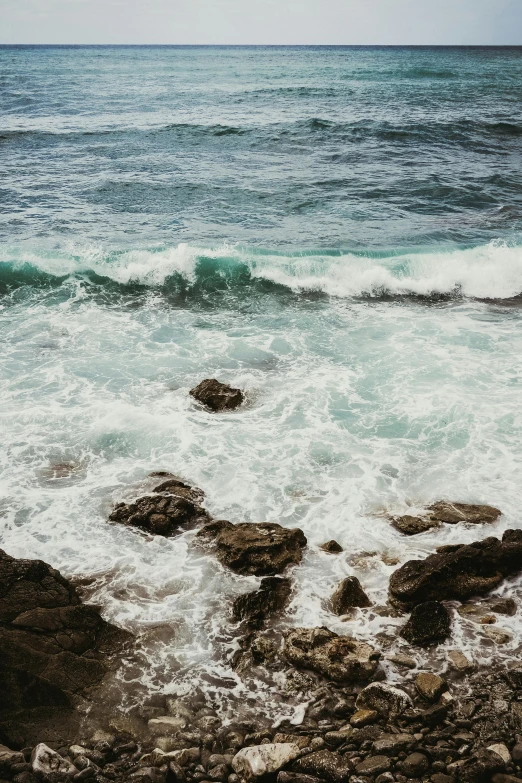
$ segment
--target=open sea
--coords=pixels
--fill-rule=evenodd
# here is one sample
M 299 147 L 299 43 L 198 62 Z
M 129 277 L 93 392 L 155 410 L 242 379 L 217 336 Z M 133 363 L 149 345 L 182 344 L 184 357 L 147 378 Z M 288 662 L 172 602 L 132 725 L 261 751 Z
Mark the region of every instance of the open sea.
M 193 531 L 172 539 L 148 536 L 107 521 L 114 502 L 138 496 L 144 477 L 152 470 L 170 470 L 205 490 L 209 512 L 232 522 L 268 521 L 302 528 L 310 544 L 302 564 L 291 571 L 295 592 L 281 626 L 324 626 L 393 650 L 397 628 L 405 621 L 365 608 L 347 623 L 331 614 L 327 600 L 339 580 L 354 573 L 377 606 L 385 603 L 389 576 L 399 565 L 449 543 L 466 543 L 522 524 L 522 48 L 248 47 L 5 47 L 0 48 L 0 546 L 13 556 L 42 559 L 83 582 L 87 599 L 103 607 L 104 617 L 142 636 L 144 655 L 119 675 L 128 706 L 139 693 L 180 693 L 194 687 L 247 702 L 265 689 L 265 704 L 298 720 L 300 709 L 263 682 L 250 692 L 233 671 L 229 659 L 237 645 L 230 615 L 233 598 L 256 587 L 259 579 L 234 575 L 192 544 Z M 407 538 L 392 528 L 386 515 L 421 509 L 437 499 L 493 504 L 504 513 L 492 527 L 455 525 Z M 500 619 L 513 640 L 500 648 L 483 635 L 482 627 L 455 614 L 453 637 L 434 654 L 441 667 L 448 648 L 470 649 L 484 664 L 513 655 L 522 648 L 522 614 Z M 194 404 L 187 391 L 208 376 L 247 390 L 248 405 L 234 413 L 211 415 Z M 495 592 L 522 600 L 522 584 L 515 577 Z M 330 556 L 317 548 L 331 537 L 342 543 L 344 555 Z

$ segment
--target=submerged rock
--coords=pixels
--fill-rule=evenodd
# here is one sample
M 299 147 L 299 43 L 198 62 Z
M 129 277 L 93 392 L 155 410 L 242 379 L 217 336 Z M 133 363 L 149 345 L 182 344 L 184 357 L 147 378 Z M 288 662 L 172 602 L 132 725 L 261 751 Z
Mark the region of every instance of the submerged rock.
M 244 396 L 241 390 L 222 383 L 214 379 L 205 379 L 190 391 L 190 395 L 209 409 L 214 412 L 234 409 L 240 406 L 244 400 Z
M 451 632 L 451 618 L 449 612 L 443 604 L 437 601 L 428 601 L 414 607 L 409 619 L 400 631 L 400 635 L 405 639 L 412 644 L 420 646 L 426 646 L 435 642 L 443 641 L 448 638 Z
M 233 620 L 238 621 L 244 621 L 250 629 L 255 630 L 262 628 L 267 617 L 283 610 L 288 602 L 291 590 L 291 581 L 283 577 L 265 577 L 261 582 L 259 589 L 236 598 L 233 605 Z
M 413 560 L 408 562 L 392 574 L 390 581 L 390 600 L 396 605 L 406 607 L 432 600 L 466 599 L 474 595 L 482 595 L 497 587 L 506 576 L 522 571 L 522 530 L 506 530 L 501 541 L 493 537 L 467 545 L 459 545 L 443 547 L 423 560 Z
M 94 607 L 83 605 L 75 589 L 59 572 L 40 560 L 15 559 L 0 549 L 0 679 L 2 683 L 2 697 L 0 705 L 0 738 L 10 744 L 21 746 L 37 741 L 42 735 L 59 740 L 70 737 L 74 733 L 78 720 L 75 710 L 76 702 L 94 685 L 100 682 L 108 670 L 111 657 L 130 636 L 104 621 Z
M 283 655 L 290 663 L 299 668 L 310 669 L 330 680 L 340 683 L 359 680 L 367 680 L 375 673 L 381 653 L 376 651 L 369 645 L 346 636 L 339 636 L 325 627 L 308 629 L 301 628 L 293 629 L 285 634 Z
M 331 600 L 332 608 L 335 614 L 340 615 L 345 614 L 348 609 L 355 607 L 368 607 L 372 605 L 370 600 L 364 591 L 358 579 L 354 575 L 344 579 L 339 585 L 332 596 Z
M 205 526 L 198 534 L 199 539 L 209 541 L 219 561 L 225 566 L 238 573 L 245 575 L 268 576 L 282 573 L 288 565 L 300 563 L 302 557 L 302 552 L 308 541 L 299 528 L 287 529 L 275 523 L 242 523 L 235 525 L 222 520 Z
M 342 546 L 336 541 L 333 539 L 320 546 L 320 549 L 324 551 L 329 553 L 338 554 L 344 551 Z
M 398 517 L 392 517 L 392 525 L 407 535 L 414 535 L 439 526 L 444 523 L 453 524 L 464 522 L 475 524 L 493 523 L 501 514 L 500 510 L 492 506 L 460 503 L 452 503 L 448 501 L 438 501 L 427 508 L 425 514 L 415 515 L 405 515 Z
M 117 522 L 141 529 L 154 535 L 173 536 L 183 530 L 189 529 L 209 522 L 210 518 L 207 512 L 200 504 L 205 496 L 201 489 L 192 487 L 179 479 L 169 474 L 162 474 L 167 477 L 153 489 L 153 494 L 144 496 L 131 503 L 118 503 L 109 517 L 110 521 Z
M 232 761 L 232 768 L 244 780 L 249 781 L 262 776 L 274 773 L 299 756 L 301 751 L 297 744 L 291 743 L 268 743 L 262 745 L 246 747 L 237 752 Z

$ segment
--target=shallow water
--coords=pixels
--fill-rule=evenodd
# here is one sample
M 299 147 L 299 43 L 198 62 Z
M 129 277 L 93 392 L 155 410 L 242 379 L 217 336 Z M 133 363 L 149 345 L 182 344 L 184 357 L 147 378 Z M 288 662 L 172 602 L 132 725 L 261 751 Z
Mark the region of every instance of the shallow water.
M 95 579 L 85 591 L 109 619 L 145 636 L 146 655 L 120 676 L 152 692 L 199 686 L 246 698 L 227 658 L 236 645 L 229 619 L 233 597 L 254 587 L 259 580 L 233 575 L 192 544 L 193 532 L 166 541 L 106 523 L 113 502 L 138 495 L 150 470 L 170 470 L 204 489 L 211 514 L 233 521 L 272 521 L 303 528 L 310 545 L 302 564 L 293 570 L 294 599 L 281 625 L 324 625 L 389 649 L 401 620 L 362 610 L 347 623 L 329 613 L 328 598 L 340 578 L 355 573 L 376 604 L 385 603 L 389 576 L 398 565 L 447 543 L 468 542 L 520 525 L 522 334 L 521 162 L 522 158 L 522 49 L 138 48 L 0 48 L 2 213 L 0 225 L 1 421 L 1 545 L 12 555 L 42 558 L 68 575 Z M 440 499 L 496 504 L 504 515 L 488 529 L 455 525 L 407 539 L 391 527 L 385 516 Z M 486 662 L 520 650 L 522 627 L 519 615 L 497 621 L 513 633 L 513 642 L 498 648 L 483 637 L 480 626 L 455 616 L 453 637 L 435 656 L 442 667 L 445 649 L 456 645 Z M 194 404 L 187 391 L 204 377 L 215 377 L 246 389 L 249 404 L 235 414 L 211 415 Z M 333 537 L 346 549 L 340 557 L 320 552 L 317 546 Z M 512 579 L 495 592 L 522 597 L 520 579 Z

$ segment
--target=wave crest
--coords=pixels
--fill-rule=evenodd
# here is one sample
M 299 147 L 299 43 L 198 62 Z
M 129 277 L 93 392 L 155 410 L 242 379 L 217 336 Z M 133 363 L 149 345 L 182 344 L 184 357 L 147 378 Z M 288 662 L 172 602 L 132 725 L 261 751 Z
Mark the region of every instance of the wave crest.
M 226 246 L 216 249 L 203 248 L 181 243 L 174 248 L 106 253 L 97 248 L 85 248 L 57 254 L 40 254 L 11 248 L 0 250 L 0 291 L 6 292 L 21 286 L 56 285 L 72 277 L 88 277 L 95 283 L 109 282 L 126 287 L 168 288 L 182 285 L 185 290 L 197 289 L 212 280 L 220 287 L 244 287 L 260 281 L 298 293 L 318 292 L 334 297 L 350 298 L 391 296 L 444 297 L 456 296 L 480 299 L 511 299 L 522 294 L 522 248 L 498 241 L 473 248 L 388 254 L 341 252 L 307 252 L 296 254 L 286 254 Z

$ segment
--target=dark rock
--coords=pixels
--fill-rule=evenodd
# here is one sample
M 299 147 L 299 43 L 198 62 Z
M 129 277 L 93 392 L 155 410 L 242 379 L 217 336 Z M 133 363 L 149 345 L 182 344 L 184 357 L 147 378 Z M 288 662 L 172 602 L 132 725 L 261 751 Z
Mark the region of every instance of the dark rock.
M 447 706 L 442 704 L 437 704 L 423 711 L 421 715 L 421 718 L 424 724 L 429 727 L 433 727 L 442 723 L 447 718 L 448 712 Z
M 344 579 L 339 585 L 332 596 L 331 600 L 332 608 L 335 614 L 340 615 L 345 614 L 347 610 L 353 607 L 368 607 L 372 605 L 370 600 L 362 588 L 358 579 L 354 575 Z
M 94 685 L 101 682 L 110 665 L 110 658 L 130 636 L 104 621 L 94 607 L 83 605 L 74 587 L 57 571 L 42 561 L 14 559 L 0 549 L 0 679 L 2 683 L 2 697 L 0 705 L 0 738 L 9 744 L 19 747 L 37 742 L 43 735 L 57 741 L 62 738 L 60 744 L 69 743 L 77 727 L 78 718 L 74 704 Z
M 205 526 L 197 535 L 200 540 L 209 541 L 218 559 L 223 565 L 240 574 L 261 576 L 281 574 L 288 565 L 300 563 L 302 557 L 302 552 L 308 541 L 301 530 L 297 528 L 287 529 L 275 523 L 241 523 L 236 525 L 223 521 L 218 521 Z
M 423 560 L 413 560 L 408 562 L 392 574 L 390 581 L 390 598 L 393 604 L 404 607 L 413 606 L 431 600 L 467 599 L 473 595 L 485 594 L 500 584 L 504 577 L 522 571 L 522 530 L 509 530 L 504 533 L 501 541 L 493 537 L 467 545 L 458 545 L 442 548 L 436 553 Z
M 358 775 L 366 775 L 373 776 L 388 771 L 391 767 L 391 760 L 387 756 L 377 755 L 375 756 L 370 756 L 356 766 L 356 771 Z
M 408 756 L 402 763 L 402 771 L 410 778 L 419 778 L 426 773 L 429 767 L 429 762 L 427 758 L 423 753 L 415 752 Z
M 295 772 L 302 773 L 326 780 L 332 783 L 346 783 L 353 772 L 354 768 L 352 763 L 347 759 L 338 753 L 327 750 L 321 750 L 304 756 L 293 762 L 293 769 Z
M 283 610 L 287 605 L 291 591 L 291 579 L 280 577 L 265 577 L 261 582 L 259 590 L 254 591 L 240 596 L 233 603 L 233 620 L 238 621 L 244 621 L 249 628 L 256 630 L 262 628 L 267 617 Z
M 209 409 L 214 412 L 235 409 L 243 403 L 244 396 L 240 389 L 233 388 L 214 379 L 205 379 L 197 386 L 190 391 L 190 395 Z
M 504 763 L 500 757 L 495 753 L 487 750 L 481 750 L 475 755 L 466 760 L 457 770 L 457 778 L 460 783 L 487 783 L 493 774 L 502 771 L 504 767 Z
M 277 783 L 320 783 L 319 778 L 310 775 L 298 773 L 282 771 L 278 773 Z
M 495 522 L 501 514 L 501 511 L 494 507 L 486 505 L 467 504 L 459 503 L 451 503 L 447 501 L 440 501 L 428 507 L 428 511 L 431 518 L 444 523 L 453 524 L 460 522 L 465 522 L 473 524 L 482 524 Z
M 342 546 L 335 540 L 331 540 L 320 546 L 320 549 L 329 553 L 339 554 L 344 551 Z
M 511 756 L 513 760 L 517 763 L 518 763 L 522 762 L 522 742 L 517 742 L 513 747 L 511 751 Z
M 372 750 L 376 755 L 396 756 L 401 752 L 407 749 L 408 745 L 414 742 L 414 737 L 410 734 L 383 734 L 373 743 Z
M 381 716 L 385 717 L 397 715 L 401 714 L 413 706 L 412 700 L 408 694 L 401 689 L 383 682 L 374 682 L 364 688 L 359 694 L 356 703 L 357 709 L 372 709 L 378 712 Z
M 155 487 L 152 495 L 146 495 L 131 503 L 118 503 L 109 517 L 110 521 L 116 522 L 138 528 L 154 535 L 173 536 L 184 530 L 190 529 L 209 522 L 210 518 L 207 512 L 200 504 L 204 497 L 204 493 L 197 488 L 192 487 L 172 475 Z
M 453 776 L 445 774 L 439 772 L 432 775 L 430 779 L 433 783 L 455 783 L 455 779 Z
M 286 633 L 283 654 L 286 659 L 296 667 L 312 670 L 335 682 L 342 683 L 357 680 L 368 680 L 375 672 L 377 667 L 380 654 L 367 644 L 345 636 L 339 636 L 326 627 L 309 629 L 297 628 Z
M 408 536 L 420 533 L 435 527 L 439 527 L 442 523 L 453 524 L 464 522 L 475 524 L 492 523 L 501 515 L 500 510 L 490 506 L 456 503 L 452 503 L 445 501 L 440 501 L 428 507 L 424 514 L 414 516 L 408 515 L 391 518 L 393 526 Z
M 415 685 L 418 692 L 426 700 L 434 702 L 438 700 L 447 687 L 445 681 L 439 676 L 429 672 L 422 672 L 417 677 L 415 681 Z
M 394 527 L 405 535 L 415 535 L 440 526 L 440 523 L 435 520 L 431 520 L 429 516 L 418 516 L 404 515 L 399 517 L 392 517 L 391 520 L 393 527 Z

